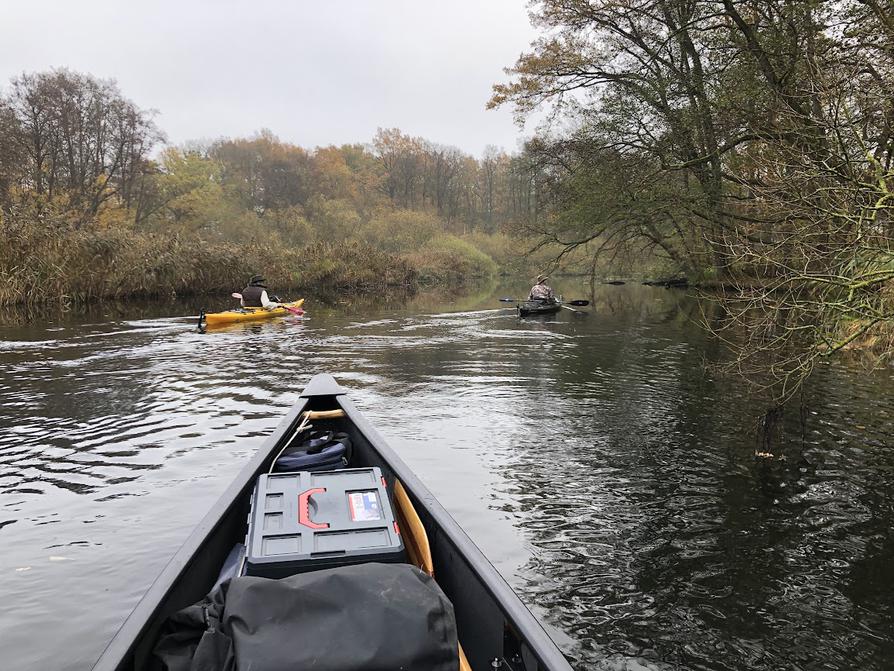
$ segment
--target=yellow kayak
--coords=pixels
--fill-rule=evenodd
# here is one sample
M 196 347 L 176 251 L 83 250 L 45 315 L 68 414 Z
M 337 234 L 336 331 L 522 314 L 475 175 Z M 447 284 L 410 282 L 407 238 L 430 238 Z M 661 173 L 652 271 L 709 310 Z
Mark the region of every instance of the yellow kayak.
M 294 314 L 288 310 L 281 307 L 273 309 L 253 308 L 245 308 L 217 313 L 210 313 L 205 315 L 205 323 L 210 326 L 246 321 L 261 320 L 275 317 L 279 317 Z M 301 308 L 304 302 L 304 298 L 296 301 L 282 304 L 292 308 Z

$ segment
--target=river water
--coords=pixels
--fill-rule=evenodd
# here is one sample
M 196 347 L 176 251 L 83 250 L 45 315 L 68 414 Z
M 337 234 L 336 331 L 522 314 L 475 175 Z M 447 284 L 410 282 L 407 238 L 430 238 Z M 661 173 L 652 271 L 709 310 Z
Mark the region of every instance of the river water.
M 85 314 L 50 314 L 31 321 L 12 310 L 0 315 L 0 628 L 4 669 L 84 669 L 90 666 L 163 565 L 290 406 L 313 373 L 330 372 L 349 390 L 354 401 L 449 510 L 541 620 L 578 669 L 712 669 L 888 669 L 894 665 L 894 437 L 893 370 L 868 371 L 850 361 L 822 367 L 809 387 L 807 412 L 788 421 L 788 439 L 773 447 L 777 460 L 755 458 L 757 407 L 740 388 L 704 366 L 725 356 L 695 325 L 696 303 L 679 292 L 628 285 L 600 288 L 587 315 L 564 312 L 554 317 L 519 321 L 488 292 L 462 298 L 430 297 L 308 305 L 308 316 L 200 333 L 178 316 L 197 313 L 197 305 L 97 306 Z

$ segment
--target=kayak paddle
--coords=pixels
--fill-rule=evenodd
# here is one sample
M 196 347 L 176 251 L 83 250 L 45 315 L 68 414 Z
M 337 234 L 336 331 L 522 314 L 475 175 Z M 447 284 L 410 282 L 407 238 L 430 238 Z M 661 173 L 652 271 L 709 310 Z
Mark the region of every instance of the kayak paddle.
M 579 306 L 581 307 L 590 305 L 590 300 L 572 300 L 562 303 L 565 305 Z M 499 301 L 502 302 L 528 302 L 525 300 L 515 299 L 511 298 L 500 298 Z

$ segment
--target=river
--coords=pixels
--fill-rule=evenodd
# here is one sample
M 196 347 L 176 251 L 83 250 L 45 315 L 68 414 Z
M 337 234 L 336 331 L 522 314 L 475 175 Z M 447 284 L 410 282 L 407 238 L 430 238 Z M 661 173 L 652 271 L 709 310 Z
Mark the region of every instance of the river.
M 577 668 L 614 670 L 887 669 L 894 665 L 894 449 L 893 369 L 867 370 L 852 360 L 823 366 L 809 385 L 807 412 L 787 420 L 788 439 L 773 447 L 777 460 L 755 458 L 757 407 L 738 385 L 704 366 L 726 356 L 694 323 L 698 306 L 681 292 L 627 285 L 600 287 L 588 312 L 520 321 L 496 299 L 508 289 L 457 298 L 432 296 L 308 304 L 306 320 L 292 318 L 201 333 L 179 316 L 197 313 L 198 302 L 137 306 L 100 305 L 84 313 L 48 313 L 35 320 L 11 309 L 0 314 L 0 620 L 5 669 L 83 669 L 89 667 L 165 563 L 291 405 L 313 373 L 329 372 L 453 515 L 544 624 Z

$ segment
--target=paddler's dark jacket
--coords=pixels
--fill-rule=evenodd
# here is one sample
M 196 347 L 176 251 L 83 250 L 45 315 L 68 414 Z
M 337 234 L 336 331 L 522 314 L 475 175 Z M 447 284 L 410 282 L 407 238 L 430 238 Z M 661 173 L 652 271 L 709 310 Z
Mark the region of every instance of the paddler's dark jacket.
M 242 291 L 242 302 L 245 307 L 263 307 L 261 297 L 266 288 L 258 285 L 248 285 Z

